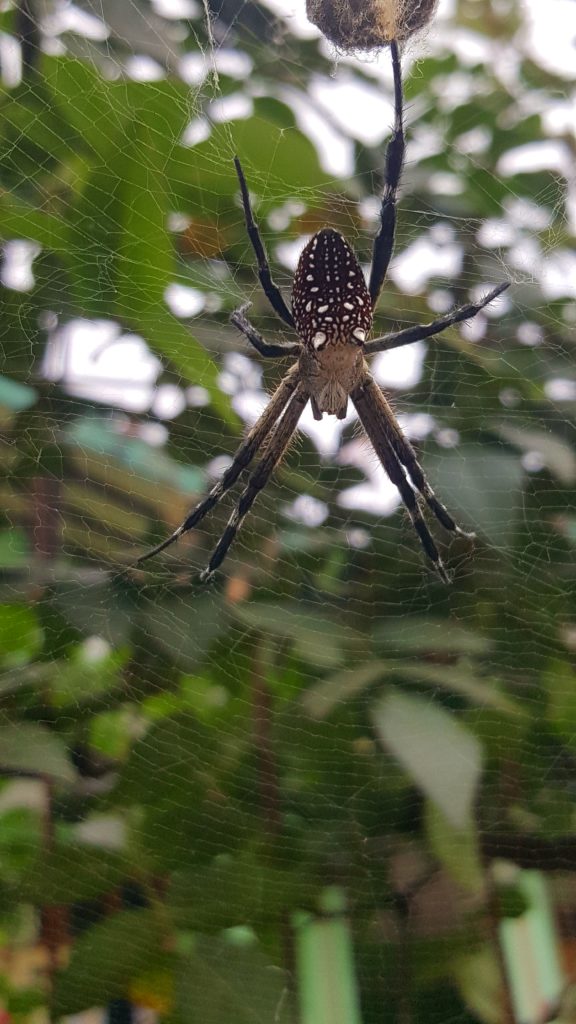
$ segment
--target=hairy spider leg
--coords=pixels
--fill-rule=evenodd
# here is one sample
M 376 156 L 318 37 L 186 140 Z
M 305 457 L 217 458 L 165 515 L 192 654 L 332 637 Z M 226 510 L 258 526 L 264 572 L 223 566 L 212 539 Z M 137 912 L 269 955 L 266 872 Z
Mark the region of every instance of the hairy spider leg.
M 478 303 L 465 305 L 438 319 L 427 325 L 418 325 L 395 332 L 388 333 L 365 344 L 364 351 L 367 356 L 379 352 L 391 350 L 439 334 L 451 326 L 474 317 L 488 304 L 510 287 L 510 282 L 505 282 L 493 289 Z
M 473 539 L 475 534 L 464 530 L 458 526 L 446 508 L 438 499 L 427 481 L 423 470 L 417 459 L 414 449 L 403 433 L 392 409 L 381 390 L 372 377 L 362 385 L 372 404 L 373 415 L 377 419 L 379 432 L 384 434 L 400 462 L 405 468 L 412 484 L 422 496 L 437 519 L 446 530 L 455 533 L 468 539 Z
M 174 543 L 184 534 L 196 526 L 221 499 L 252 461 L 256 453 L 268 438 L 284 408 L 291 398 L 298 385 L 297 365 L 289 370 L 272 396 L 263 412 L 237 451 L 231 464 L 203 501 L 196 506 L 181 525 L 165 540 L 137 559 L 137 565 L 158 554 Z
M 290 442 L 309 397 L 301 383 L 294 393 L 268 441 L 265 452 L 257 466 L 231 515 L 223 534 L 213 552 L 207 567 L 200 575 L 201 582 L 207 582 L 225 558 L 246 516 L 259 493 L 266 485 L 274 469 L 280 461 Z
M 242 167 L 239 158 L 235 155 L 234 162 L 240 186 L 247 231 L 258 263 L 258 276 L 265 294 L 274 310 L 288 326 L 294 327 L 294 320 L 292 314 L 285 301 L 278 286 L 273 281 L 265 248 L 256 222 L 253 215 L 248 188 Z
M 450 579 L 435 543 L 423 517 L 414 491 L 408 481 L 398 458 L 387 437 L 381 430 L 381 412 L 375 404 L 373 391 L 368 386 L 370 377 L 352 393 L 352 400 L 357 410 L 360 420 L 387 475 L 397 488 L 410 517 L 413 527 L 418 535 L 424 551 L 435 567 L 443 582 L 450 583 Z
M 297 344 L 287 345 L 271 344 L 265 341 L 261 334 L 256 330 L 245 315 L 246 310 L 250 307 L 250 303 L 246 303 L 233 312 L 230 318 L 231 323 L 237 327 L 255 349 L 265 358 L 280 358 L 288 356 L 297 357 L 300 352 L 300 348 Z
M 392 41 L 390 45 L 394 80 L 394 104 L 395 112 L 393 132 L 386 150 L 384 189 L 380 213 L 380 228 L 374 240 L 369 289 L 373 310 L 377 303 L 393 252 L 395 233 L 397 192 L 403 167 L 405 152 L 405 141 L 403 123 L 403 102 L 400 58 L 397 41 Z

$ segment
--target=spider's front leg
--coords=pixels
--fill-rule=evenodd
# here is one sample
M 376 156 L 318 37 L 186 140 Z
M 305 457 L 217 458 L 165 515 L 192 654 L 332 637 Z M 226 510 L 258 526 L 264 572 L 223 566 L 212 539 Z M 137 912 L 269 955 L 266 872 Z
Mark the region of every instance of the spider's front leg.
M 299 346 L 294 344 L 290 345 L 278 345 L 267 343 L 260 333 L 256 330 L 245 315 L 246 311 L 250 306 L 250 303 L 246 303 L 232 313 L 230 320 L 241 332 L 258 352 L 261 355 L 266 358 L 280 358 L 288 356 L 298 357 L 300 351 Z
M 380 214 L 380 227 L 374 241 L 372 261 L 368 288 L 373 310 L 377 303 L 393 252 L 396 223 L 396 210 L 397 194 L 405 156 L 405 141 L 403 119 L 403 99 L 400 57 L 397 41 L 392 41 L 390 45 L 394 82 L 394 129 L 386 150 L 385 179 Z
M 294 327 L 293 316 L 285 301 L 279 288 L 272 278 L 266 250 L 253 214 L 248 188 L 242 167 L 239 158 L 235 155 L 234 162 L 240 187 L 247 231 L 258 263 L 258 276 L 264 292 L 273 309 L 288 326 Z
M 510 282 L 505 282 L 492 290 L 478 303 L 467 304 L 438 319 L 427 325 L 418 325 L 396 332 L 392 332 L 366 343 L 364 350 L 367 356 L 380 352 L 387 351 L 410 344 L 437 335 L 453 325 L 473 318 L 485 307 L 506 290 L 510 287 Z

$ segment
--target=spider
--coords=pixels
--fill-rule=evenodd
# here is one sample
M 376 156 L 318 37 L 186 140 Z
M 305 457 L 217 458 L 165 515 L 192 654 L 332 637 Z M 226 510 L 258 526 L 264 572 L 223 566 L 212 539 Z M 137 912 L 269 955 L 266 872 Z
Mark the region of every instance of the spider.
M 344 419 L 350 397 L 364 429 L 386 473 L 397 488 L 426 555 L 446 584 L 450 579 L 422 513 L 420 498 L 448 532 L 470 538 L 474 536 L 461 529 L 434 493 L 386 398 L 371 374 L 365 357 L 439 334 L 448 327 L 472 318 L 510 286 L 507 281 L 490 291 L 480 302 L 462 306 L 429 324 L 414 326 L 366 341 L 394 247 L 397 193 L 405 155 L 401 66 L 398 45 L 394 40 L 390 45 L 394 80 L 394 128 L 386 149 L 384 189 L 368 284 L 351 246 L 337 231 L 326 227 L 316 233 L 302 251 L 294 277 L 291 309 L 272 277 L 267 255 L 253 212 L 246 180 L 238 157 L 234 158 L 249 239 L 257 259 L 259 283 L 277 316 L 298 334 L 297 344 L 268 344 L 245 316 L 249 303 L 232 313 L 231 321 L 263 358 L 295 357 L 295 361 L 279 384 L 269 403 L 238 449 L 231 464 L 206 497 L 190 513 L 173 534 L 138 559 L 139 564 L 162 551 L 195 526 L 211 511 L 260 452 L 261 457 L 238 501 L 200 579 L 205 583 L 223 562 L 244 519 L 285 452 L 308 400 L 315 420 L 327 413 Z

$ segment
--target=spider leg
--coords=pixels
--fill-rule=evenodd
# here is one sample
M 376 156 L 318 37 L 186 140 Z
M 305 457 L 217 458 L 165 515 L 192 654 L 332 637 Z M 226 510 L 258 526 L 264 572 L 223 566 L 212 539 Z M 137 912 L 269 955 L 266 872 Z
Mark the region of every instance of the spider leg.
M 265 294 L 273 308 L 283 321 L 290 326 L 294 328 L 294 320 L 292 314 L 285 301 L 278 286 L 273 281 L 264 245 L 257 224 L 254 219 L 248 188 L 242 167 L 239 158 L 235 155 L 234 162 L 239 182 L 247 230 L 258 264 L 258 276 Z
M 308 394 L 301 384 L 290 400 L 284 412 L 268 440 L 265 452 L 249 481 L 229 519 L 226 527 L 210 558 L 207 568 L 202 572 L 200 578 L 201 582 L 207 582 L 218 568 L 226 556 L 245 518 L 259 493 L 266 485 L 273 471 L 281 459 L 287 448 L 308 400 Z
M 428 527 L 423 517 L 415 494 L 405 475 L 396 453 L 382 428 L 380 412 L 374 401 L 374 394 L 367 385 L 370 377 L 357 387 L 351 396 L 362 424 L 385 471 L 398 490 L 423 548 L 426 554 L 433 564 L 444 583 L 449 583 L 450 579 Z
M 297 365 L 286 374 L 263 412 L 238 449 L 231 464 L 203 501 L 194 508 L 184 521 L 169 537 L 137 559 L 137 564 L 141 564 L 170 546 L 184 534 L 196 526 L 204 517 L 221 499 L 250 463 L 275 426 L 276 422 L 298 386 Z
M 230 320 L 241 332 L 258 352 L 263 356 L 267 358 L 280 358 L 288 356 L 298 356 L 300 352 L 299 346 L 295 344 L 289 345 L 277 345 L 267 343 L 262 336 L 253 326 L 245 315 L 246 310 L 250 307 L 250 303 L 246 303 L 232 313 Z
M 373 309 L 377 303 L 393 251 L 396 221 L 396 207 L 397 193 L 405 155 L 405 143 L 403 123 L 403 102 L 400 58 L 397 41 L 392 41 L 390 45 L 394 80 L 394 129 L 386 150 L 385 169 L 385 180 L 380 215 L 380 227 L 374 241 L 372 261 L 369 284 L 369 291 Z
M 363 385 L 370 405 L 373 418 L 378 425 L 379 432 L 385 436 L 400 462 L 405 468 L 411 482 L 424 499 L 436 518 L 446 530 L 470 539 L 474 538 L 475 534 L 467 532 L 458 526 L 446 508 L 438 499 L 427 481 L 423 470 L 417 459 L 414 449 L 403 433 L 394 413 L 381 390 L 371 376 Z
M 364 351 L 366 355 L 389 350 L 416 342 L 440 333 L 454 324 L 473 318 L 488 304 L 510 287 L 510 282 L 505 282 L 492 290 L 478 303 L 465 305 L 438 319 L 427 325 L 418 325 L 396 332 L 392 332 L 365 344 Z

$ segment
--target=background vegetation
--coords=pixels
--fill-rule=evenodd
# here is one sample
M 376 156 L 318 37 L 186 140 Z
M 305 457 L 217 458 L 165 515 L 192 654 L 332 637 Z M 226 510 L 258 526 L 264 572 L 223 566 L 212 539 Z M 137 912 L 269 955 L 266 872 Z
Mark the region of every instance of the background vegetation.
M 389 108 L 377 144 L 363 145 L 316 88 L 332 76 L 389 96 L 388 62 L 336 61 L 317 37 L 300 35 L 262 3 L 212 4 L 211 37 L 200 4 L 171 19 L 143 0 L 95 5 L 109 28 L 67 29 L 29 2 L 1 7 L 4 83 L 0 100 L 0 236 L 6 244 L 2 289 L 0 612 L 0 933 L 6 950 L 2 1000 L 17 1020 L 49 1001 L 56 1016 L 106 1004 L 120 1019 L 142 1004 L 175 1024 L 288 1021 L 308 997 L 301 913 L 330 917 L 329 885 L 346 900 L 364 1022 L 511 1020 L 496 940 L 499 920 L 525 909 L 523 892 L 492 866 L 495 857 L 557 873 L 574 867 L 576 497 L 573 245 L 568 174 L 576 148 L 567 117 L 573 85 L 538 60 L 528 45 L 528 9 L 518 3 L 463 0 L 404 61 L 411 147 L 402 192 L 398 261 L 423 236 L 432 247 L 428 274 L 413 261 L 413 287 L 393 274 L 383 293 L 377 330 L 419 322 L 509 276 L 514 286 L 491 315 L 428 346 L 418 380 L 396 388 L 396 400 L 437 491 L 478 540 L 446 552 L 455 583 L 447 589 L 428 570 L 406 519 L 350 508 L 338 498 L 373 471 L 369 462 L 323 456 L 304 433 L 250 518 L 218 582 L 206 591 L 194 582 L 230 511 L 217 510 L 178 548 L 140 572 L 131 568 L 136 555 L 174 528 L 239 441 L 241 397 L 277 380 L 280 366 L 261 366 L 227 320 L 240 299 L 252 298 L 254 321 L 271 341 L 283 336 L 258 290 L 230 156 L 241 153 L 270 251 L 330 223 L 347 233 L 367 262 L 376 211 L 365 199 L 379 192 Z M 300 126 L 304 110 L 350 146 L 354 164 L 346 179 L 326 170 L 326 140 L 319 151 Z M 196 290 L 197 317 L 176 316 L 165 297 L 174 283 Z M 141 383 L 142 350 L 120 345 L 135 334 L 160 361 L 157 385 Z M 114 343 L 90 362 L 83 325 L 104 323 Z M 556 896 L 568 934 L 573 887 L 559 874 Z M 436 273 L 449 246 L 458 247 L 452 273 Z M 14 74 L 14 41 L 21 45 L 23 75 Z M 342 438 L 356 453 L 352 423 Z M 13 278 L 20 258 L 30 277 Z

